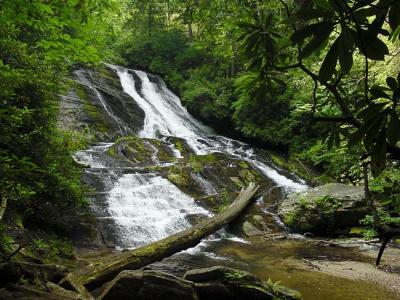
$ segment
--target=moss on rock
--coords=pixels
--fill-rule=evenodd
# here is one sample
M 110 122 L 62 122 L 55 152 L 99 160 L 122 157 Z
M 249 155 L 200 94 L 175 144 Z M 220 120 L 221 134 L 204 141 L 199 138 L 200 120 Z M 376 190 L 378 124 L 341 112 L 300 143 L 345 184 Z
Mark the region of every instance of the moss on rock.
M 331 183 L 335 182 L 334 178 L 333 178 L 324 172 L 322 172 L 293 156 L 286 157 L 276 152 L 268 151 L 268 155 L 273 163 L 277 166 L 281 168 L 289 171 L 304 179 L 310 183 L 314 185 L 319 185 L 324 184 Z
M 115 158 L 124 158 L 135 164 L 140 164 L 140 165 L 153 163 L 158 162 L 162 163 L 167 162 L 171 162 L 175 160 L 172 152 L 167 145 L 158 140 L 140 138 L 136 136 L 127 136 L 118 139 L 114 145 L 107 150 L 107 154 Z
M 364 195 L 363 187 L 348 186 L 343 184 L 328 184 L 300 193 L 292 193 L 280 204 L 279 213 L 285 224 L 296 231 L 305 232 L 311 232 L 318 235 L 331 235 L 346 234 L 350 232 L 350 228 L 357 226 L 362 218 L 366 215 L 368 211 Z

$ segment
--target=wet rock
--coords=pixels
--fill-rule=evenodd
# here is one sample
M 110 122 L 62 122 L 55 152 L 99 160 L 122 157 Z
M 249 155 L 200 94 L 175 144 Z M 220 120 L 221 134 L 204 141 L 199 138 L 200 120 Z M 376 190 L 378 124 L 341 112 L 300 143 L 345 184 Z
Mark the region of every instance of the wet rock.
M 263 235 L 263 232 L 256 227 L 251 223 L 249 221 L 245 221 L 242 226 L 243 233 L 247 236 L 250 237 L 259 235 Z
M 179 160 L 174 166 L 170 167 L 165 177 L 181 190 L 195 198 L 197 203 L 206 208 L 215 212 L 219 212 L 225 207 L 231 204 L 240 190 L 245 187 L 251 182 L 257 182 L 261 187 L 260 191 L 269 189 L 274 184 L 271 180 L 267 178 L 257 169 L 247 162 L 228 155 L 230 154 L 216 152 L 205 155 L 200 155 L 192 154 Z
M 221 266 L 215 266 L 215 267 L 192 270 L 185 273 L 184 278 L 194 282 L 200 300 L 213 299 L 235 300 L 272 299 L 301 299 L 301 295 L 297 292 L 281 286 L 273 285 L 266 283 L 249 273 L 239 270 Z
M 281 224 L 277 220 L 275 214 L 267 212 L 259 211 L 255 211 L 256 207 L 252 212 L 251 209 L 246 216 L 243 216 L 240 228 L 237 228 L 242 235 L 249 237 L 254 237 L 258 236 L 264 239 L 281 239 L 286 237 L 284 229 Z
M 106 66 L 103 66 L 97 69 L 80 69 L 75 71 L 73 78 L 75 81 L 70 91 L 65 95 L 61 97 L 60 112 L 58 123 L 63 129 L 76 130 L 87 136 L 90 141 L 108 141 L 122 135 L 134 134 L 142 128 L 144 123 L 144 112 L 122 89 L 118 75 L 111 69 Z
M 348 232 L 350 228 L 359 225 L 359 221 L 367 214 L 368 210 L 364 194 L 363 187 L 355 186 L 350 186 L 343 184 L 333 183 L 317 187 L 305 192 L 291 194 L 279 205 L 279 214 L 282 218 L 285 224 L 295 231 L 304 232 L 310 232 L 317 235 L 324 235 L 328 234 L 333 235 L 342 234 Z
M 123 271 L 113 280 L 108 284 L 98 299 L 101 300 L 118 300 L 123 299 L 127 300 L 131 299 L 138 300 L 156 300 L 160 299 L 167 300 L 197 300 L 198 298 L 194 288 L 194 284 L 188 281 L 166 273 L 151 271 Z
M 117 159 L 122 160 L 127 160 L 134 165 L 149 165 L 174 161 L 174 157 L 172 149 L 170 148 L 164 143 L 158 140 L 152 139 L 148 139 L 140 138 L 136 136 L 129 136 L 118 139 L 116 143 L 107 150 L 107 154 Z
M 198 269 L 191 270 L 185 273 L 184 279 L 198 283 L 199 282 L 207 282 L 212 281 L 229 282 L 232 278 L 232 280 L 236 278 L 241 280 L 242 282 L 253 283 L 261 283 L 261 280 L 247 272 L 226 267 L 222 266 L 214 266 L 214 267 Z
M 182 138 L 170 136 L 162 139 L 169 143 L 170 143 L 174 150 L 179 151 L 179 154 L 183 157 L 187 158 L 191 155 L 189 154 L 195 154 L 193 150 L 183 138 Z
M 222 299 L 220 300 L 228 299 L 232 299 L 234 296 L 233 292 L 229 290 L 229 288 L 225 285 L 221 283 L 215 282 L 210 282 L 206 283 L 195 283 L 195 287 L 199 297 L 199 299 Z
M 187 194 L 195 198 L 202 197 L 204 193 L 200 184 L 192 178 L 191 173 L 192 171 L 190 167 L 185 164 L 186 163 L 181 162 L 181 163 L 173 166 L 169 168 L 168 172 L 165 176 L 166 178 L 182 191 Z

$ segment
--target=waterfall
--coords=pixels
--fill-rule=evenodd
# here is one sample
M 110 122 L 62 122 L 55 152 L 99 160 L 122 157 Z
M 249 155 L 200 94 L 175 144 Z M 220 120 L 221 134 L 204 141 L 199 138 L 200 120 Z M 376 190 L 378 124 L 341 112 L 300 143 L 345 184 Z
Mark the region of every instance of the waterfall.
M 115 222 L 117 227 L 117 236 L 121 238 L 118 242 L 119 247 L 126 248 L 141 246 L 160 239 L 191 226 L 185 217 L 190 214 L 199 214 L 210 215 L 206 210 L 194 204 L 194 201 L 166 179 L 150 174 L 124 174 L 118 181 L 109 193 L 108 209 L 112 218 Z
M 92 205 L 104 227 L 112 228 L 112 239 L 117 248 L 135 248 L 163 238 L 191 226 L 187 218 L 191 215 L 211 216 L 210 212 L 196 205 L 194 199 L 184 193 L 168 180 L 154 173 L 137 172 L 133 170 L 127 172 L 129 166 L 115 160 L 106 155 L 107 150 L 113 145 L 109 143 L 102 143 L 94 146 L 87 150 L 77 152 L 74 157 L 77 161 L 90 167 L 86 172 L 89 181 L 99 187 L 96 199 Z M 119 66 L 109 65 L 119 77 L 123 90 L 145 113 L 144 126 L 138 134 L 143 138 L 159 139 L 165 142 L 168 136 L 183 138 L 196 154 L 206 154 L 216 152 L 222 152 L 246 161 L 253 165 L 285 191 L 300 191 L 308 188 L 303 181 L 290 179 L 281 174 L 277 169 L 268 165 L 260 159 L 249 145 L 217 134 L 211 129 L 192 117 L 182 105 L 179 98 L 170 91 L 161 79 L 141 71 L 130 70 Z M 80 82 L 95 92 L 105 111 L 117 125 L 123 135 L 134 131 L 129 129 L 123 121 L 113 114 L 112 109 L 82 71 L 78 76 Z M 216 194 L 215 188 L 202 175 L 194 174 L 192 179 L 202 187 L 206 195 Z M 182 158 L 181 154 L 171 142 L 169 146 L 176 158 Z M 155 157 L 158 150 L 153 147 L 153 152 Z M 156 156 L 153 161 L 157 164 Z
M 120 78 L 124 91 L 132 97 L 144 111 L 146 116 L 145 127 L 140 134 L 145 137 L 156 138 L 158 134 L 167 135 L 171 135 L 185 139 L 195 152 L 199 154 L 205 154 L 213 152 L 223 152 L 232 154 L 251 163 L 270 179 L 287 191 L 301 191 L 307 188 L 306 184 L 301 180 L 297 182 L 282 175 L 275 169 L 267 165 L 258 159 L 249 145 L 221 136 L 216 135 L 211 129 L 203 125 L 189 114 L 181 104 L 178 97 L 173 94 L 166 86 L 164 82 L 158 78 L 160 84 L 158 85 L 150 80 L 147 73 L 140 71 L 131 71 L 121 67 L 113 66 Z M 136 91 L 134 78 L 129 72 L 134 72 L 141 81 L 141 91 Z

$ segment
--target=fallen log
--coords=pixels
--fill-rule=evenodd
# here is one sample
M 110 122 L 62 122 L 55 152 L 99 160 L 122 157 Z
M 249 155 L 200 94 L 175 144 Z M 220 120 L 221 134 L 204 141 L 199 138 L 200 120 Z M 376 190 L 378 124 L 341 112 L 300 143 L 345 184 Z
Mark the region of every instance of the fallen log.
M 132 270 L 141 268 L 149 264 L 160 260 L 180 251 L 187 249 L 196 245 L 204 238 L 210 235 L 235 219 L 249 204 L 259 188 L 255 183 L 250 183 L 246 189 L 242 191 L 231 205 L 217 215 L 201 222 L 195 226 L 148 245 L 126 252 L 115 254 L 102 258 L 95 262 L 71 272 L 60 281 L 60 285 L 67 289 L 73 290 L 85 296 L 88 296 L 88 290 L 94 289 L 111 280 L 122 271 L 128 269 Z

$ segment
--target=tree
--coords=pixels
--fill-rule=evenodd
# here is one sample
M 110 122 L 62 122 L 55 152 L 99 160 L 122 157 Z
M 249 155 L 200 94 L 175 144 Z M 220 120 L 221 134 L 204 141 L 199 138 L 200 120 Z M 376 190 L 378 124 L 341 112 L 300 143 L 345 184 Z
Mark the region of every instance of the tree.
M 400 148 L 396 146 L 400 138 L 399 124 L 400 75 L 386 78 L 386 85 L 381 84 L 370 86 L 369 67 L 371 61 L 384 60 L 389 53 L 388 47 L 382 40 L 383 36 L 394 42 L 400 37 L 400 2 L 391 0 L 371 1 L 319 0 L 303 1 L 298 5 L 289 1 L 278 0 L 286 14 L 285 22 L 291 24 L 292 35 L 289 44 L 276 28 L 282 24 L 276 24 L 279 18 L 264 10 L 257 10 L 251 23 L 242 23 L 243 33 L 242 40 L 247 54 L 251 61 L 250 69 L 258 71 L 262 94 L 267 90 L 273 90 L 284 85 L 277 75 L 290 69 L 299 69 L 314 81 L 314 103 L 312 112 L 316 121 L 328 121 L 337 125 L 328 139 L 339 145 L 343 138 L 347 139 L 349 147 L 362 142 L 364 150 L 363 159 L 370 158 L 372 173 L 377 176 L 385 167 L 387 152 L 395 159 L 400 159 Z M 346 81 L 353 68 L 353 57 L 356 53 L 364 57 L 365 64 L 363 80 L 363 91 L 359 89 L 349 96 Z M 318 114 L 317 107 L 319 105 L 316 93 L 321 86 L 327 91 L 326 98 L 332 97 L 335 105 L 340 113 L 332 116 Z M 322 53 L 323 60 L 317 72 L 307 62 L 307 58 L 317 53 Z M 344 128 L 343 124 L 350 125 Z
M 110 11 L 116 7 L 113 0 L 80 1 L 70 0 L 40 1 L 6 0 L 1 2 L 0 25 L 1 38 L 0 43 L 0 133 L 2 137 L 0 144 L 0 199 L 7 202 L 7 206 L 19 211 L 24 217 L 41 221 L 43 215 L 53 215 L 53 220 L 49 217 L 46 221 L 58 221 L 56 217 L 65 215 L 66 210 L 80 210 L 85 204 L 85 189 L 80 183 L 79 170 L 74 164 L 65 141 L 68 137 L 56 128 L 59 95 L 67 85 L 68 72 L 78 63 L 95 65 L 105 56 L 107 40 L 110 36 L 109 23 L 102 18 L 106 15 L 112 20 Z

